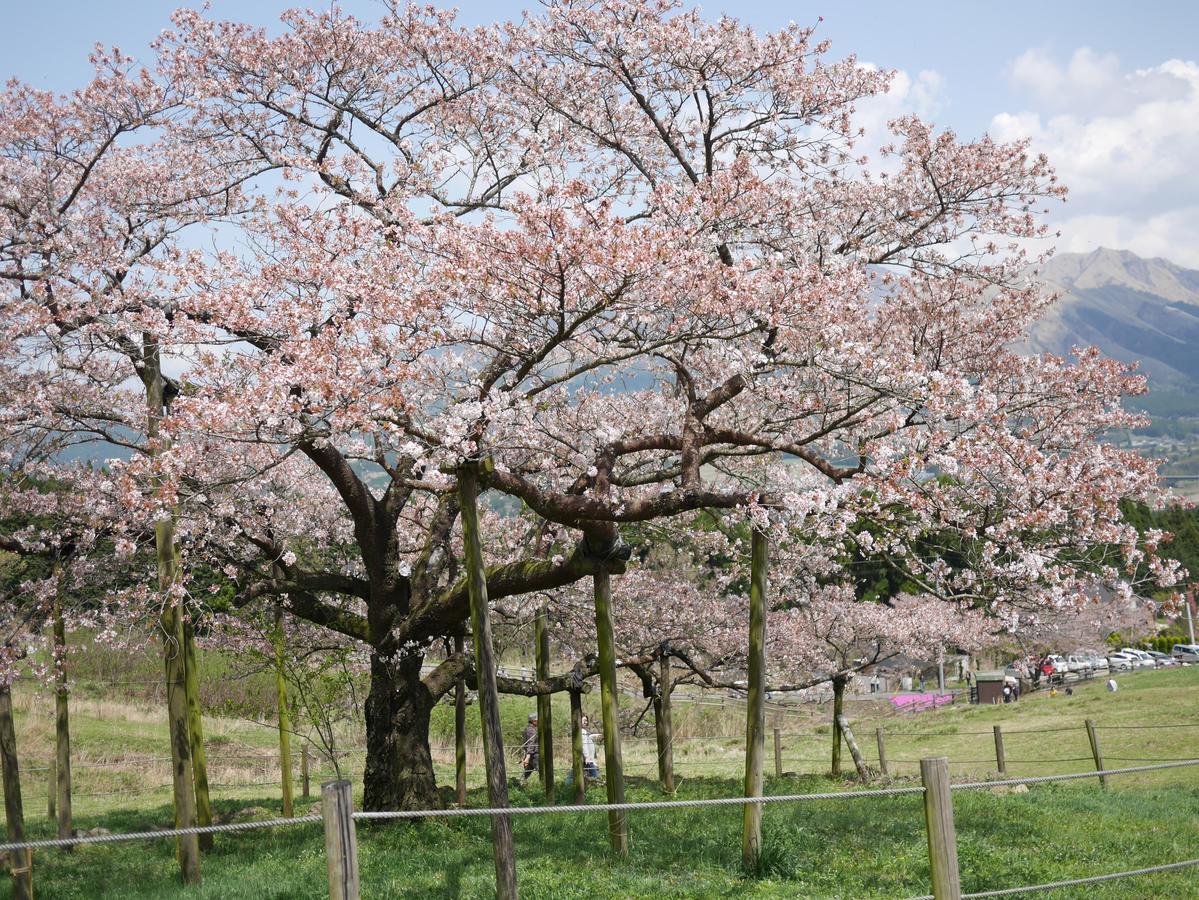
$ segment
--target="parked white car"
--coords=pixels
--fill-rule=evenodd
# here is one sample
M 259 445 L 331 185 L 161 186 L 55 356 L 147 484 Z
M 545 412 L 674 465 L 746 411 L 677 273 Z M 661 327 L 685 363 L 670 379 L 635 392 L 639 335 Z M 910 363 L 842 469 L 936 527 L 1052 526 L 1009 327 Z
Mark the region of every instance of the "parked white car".
M 1057 654 L 1050 654 L 1046 657 L 1053 665 L 1054 674 L 1065 674 L 1070 671 L 1069 666 L 1065 658 Z
M 1084 675 L 1093 672 L 1093 666 L 1088 656 L 1084 654 L 1071 654 L 1066 657 L 1069 672 Z
M 1107 655 L 1107 659 L 1109 666 L 1109 670 L 1115 672 L 1132 670 L 1138 667 L 1138 658 L 1120 651 L 1116 651 Z
M 1095 671 L 1104 671 L 1109 669 L 1109 664 L 1107 658 L 1104 656 L 1091 654 L 1089 658 Z
M 1179 644 L 1172 647 L 1171 655 L 1181 663 L 1199 663 L 1199 645 L 1193 644 Z
M 1158 668 L 1170 667 L 1179 665 L 1179 662 L 1170 655 L 1156 651 L 1145 651 L 1154 659 L 1155 663 Z
M 1127 648 L 1121 648 L 1121 652 L 1134 658 L 1137 662 L 1139 668 L 1156 668 L 1156 663 L 1153 658 L 1145 651 L 1125 647 Z

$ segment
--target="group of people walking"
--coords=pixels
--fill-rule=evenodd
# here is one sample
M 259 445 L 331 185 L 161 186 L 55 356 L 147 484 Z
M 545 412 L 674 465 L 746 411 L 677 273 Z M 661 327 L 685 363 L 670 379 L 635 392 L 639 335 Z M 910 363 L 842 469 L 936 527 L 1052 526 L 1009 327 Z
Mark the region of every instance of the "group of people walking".
M 538 771 L 540 766 L 540 755 L 538 721 L 538 716 L 536 712 L 529 714 L 527 724 L 522 735 L 521 747 L 523 772 L 521 780 L 522 784 L 526 783 L 529 777 Z M 600 777 L 596 759 L 596 746 L 594 736 L 589 730 L 589 716 L 583 715 L 581 728 L 584 781 L 598 782 Z M 573 784 L 573 766 L 566 776 L 566 784 Z

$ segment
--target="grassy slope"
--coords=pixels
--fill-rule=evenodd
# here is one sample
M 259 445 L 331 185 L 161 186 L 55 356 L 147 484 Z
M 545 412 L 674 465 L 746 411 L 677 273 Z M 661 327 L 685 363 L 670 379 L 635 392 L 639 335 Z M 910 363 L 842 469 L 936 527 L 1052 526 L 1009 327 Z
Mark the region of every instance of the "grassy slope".
M 928 890 L 922 815 L 918 797 L 775 805 L 767 808 L 762 876 L 748 880 L 738 872 L 740 808 L 639 813 L 632 818 L 633 847 L 627 862 L 609 858 L 602 814 L 518 818 L 516 828 L 519 873 L 524 897 L 903 897 Z M 1192 858 L 1199 843 L 1199 768 L 1121 777 L 1106 794 L 1089 781 L 1033 787 L 1028 794 L 997 796 L 988 791 L 959 792 L 954 797 L 964 886 L 967 891 L 1040 882 Z M 1198 728 L 1148 728 L 1144 725 L 1199 721 L 1194 700 L 1199 668 L 1122 676 L 1120 692 L 1108 695 L 1098 683 L 1081 686 L 1073 697 L 1030 697 L 1013 706 L 950 709 L 886 722 L 892 769 L 904 777 L 921 755 L 945 754 L 952 760 L 981 760 L 955 766 L 955 774 L 983 774 L 993 751 L 990 726 L 1000 722 L 1008 734 L 1009 772 L 1026 774 L 1087 769 L 1088 762 L 1068 760 L 1088 753 L 1082 720 L 1098 720 L 1110 765 L 1131 765 L 1115 757 L 1188 757 L 1194 754 Z M 486 897 L 493 891 L 486 821 L 468 820 L 359 828 L 361 866 L 365 896 Z M 205 864 L 205 885 L 193 897 L 325 897 L 323 847 L 318 827 L 222 836 Z M 165 897 L 178 895 L 170 842 L 159 841 L 38 854 L 35 864 L 39 897 Z M 95 719 L 84 702 L 75 715 L 75 747 L 81 755 L 161 751 L 165 745 L 157 716 L 107 710 L 108 719 Z M 737 793 L 735 741 L 696 741 L 680 747 L 681 797 L 728 796 Z M 80 828 L 102 825 L 116 832 L 167 824 L 171 815 L 163 795 L 96 797 L 78 804 Z M 1199 897 L 1193 871 L 1056 893 L 1063 897 Z M 46 711 L 21 704 L 21 749 L 32 748 L 31 767 L 48 751 Z M 818 770 L 828 745 L 826 736 L 786 738 L 788 770 Z M 270 747 L 269 730 L 214 720 L 209 731 L 232 748 Z M 277 791 L 269 787 L 217 792 L 219 811 L 229 814 L 251 803 L 277 808 Z M 44 790 L 29 772 L 27 813 L 34 836 L 47 836 L 51 829 L 44 816 Z M 831 782 L 815 775 L 771 781 L 769 792 L 827 791 Z M 660 797 L 652 783 L 641 779 L 630 790 L 631 800 Z M 859 741 L 873 752 L 873 722 L 859 721 Z M 514 804 L 534 803 L 536 791 L 514 789 Z M 703 766 L 723 769 L 722 777 L 703 777 Z M 506 716 L 518 724 L 520 708 L 514 705 Z M 475 790 L 471 803 L 482 805 L 485 797 Z M 709 719 L 709 729 L 733 722 Z

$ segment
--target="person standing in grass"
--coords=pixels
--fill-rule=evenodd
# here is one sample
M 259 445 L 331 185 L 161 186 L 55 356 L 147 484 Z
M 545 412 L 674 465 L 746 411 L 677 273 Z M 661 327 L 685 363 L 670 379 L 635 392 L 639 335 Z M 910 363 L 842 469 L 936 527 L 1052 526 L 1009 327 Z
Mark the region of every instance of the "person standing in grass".
M 528 714 L 528 723 L 522 735 L 522 742 L 521 746 L 523 770 L 521 782 L 526 783 L 530 775 L 538 771 L 539 767 L 538 720 L 537 712 Z
M 594 736 L 589 730 L 589 717 L 583 714 L 581 731 L 582 739 L 585 783 L 587 778 L 595 782 L 601 780 L 596 760 L 596 746 Z

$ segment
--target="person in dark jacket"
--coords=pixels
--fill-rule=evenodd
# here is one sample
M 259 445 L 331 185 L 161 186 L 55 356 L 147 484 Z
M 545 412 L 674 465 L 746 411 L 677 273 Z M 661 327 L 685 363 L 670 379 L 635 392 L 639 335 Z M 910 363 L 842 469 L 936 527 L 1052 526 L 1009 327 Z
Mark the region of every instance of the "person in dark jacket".
M 521 745 L 523 772 L 521 782 L 526 783 L 531 774 L 536 773 L 539 767 L 538 719 L 537 713 L 529 713 L 528 723 L 522 735 L 522 741 Z

